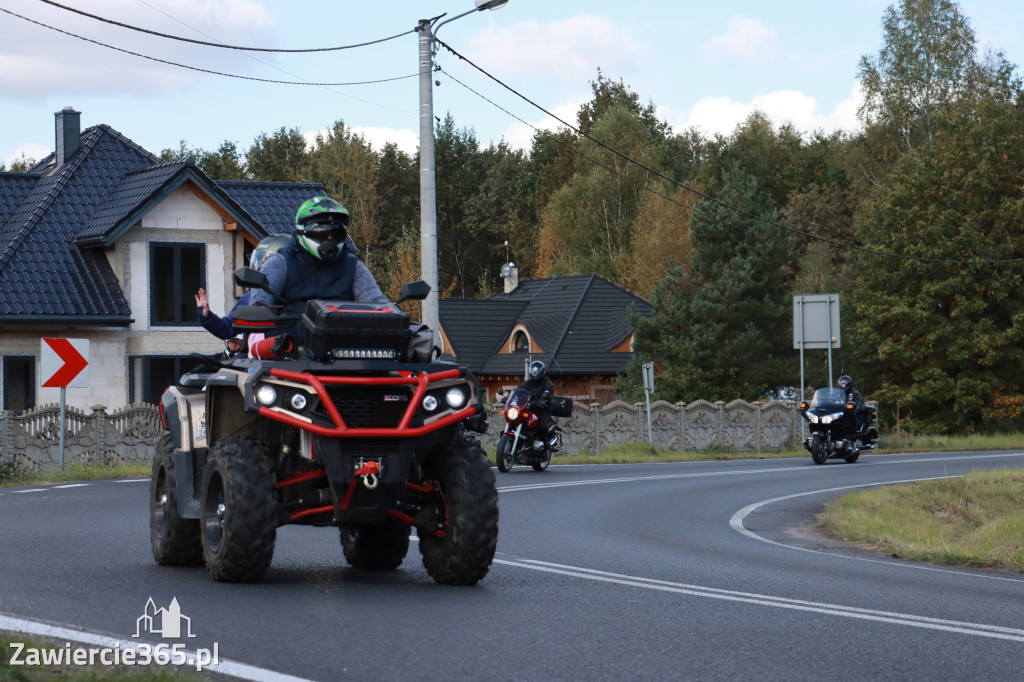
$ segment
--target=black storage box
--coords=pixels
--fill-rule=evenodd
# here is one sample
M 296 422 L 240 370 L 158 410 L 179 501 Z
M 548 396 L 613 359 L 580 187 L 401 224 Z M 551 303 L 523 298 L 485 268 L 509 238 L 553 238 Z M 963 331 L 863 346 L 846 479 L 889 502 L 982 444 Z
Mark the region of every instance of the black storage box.
M 312 300 L 307 302 L 306 310 L 302 317 L 305 339 L 305 345 L 316 360 L 339 359 L 381 359 L 404 360 L 410 344 L 411 334 L 408 317 L 404 312 L 386 303 L 361 303 L 342 301 Z
M 550 400 L 550 415 L 558 417 L 571 417 L 573 410 L 573 399 L 569 397 L 563 397 L 553 396 Z

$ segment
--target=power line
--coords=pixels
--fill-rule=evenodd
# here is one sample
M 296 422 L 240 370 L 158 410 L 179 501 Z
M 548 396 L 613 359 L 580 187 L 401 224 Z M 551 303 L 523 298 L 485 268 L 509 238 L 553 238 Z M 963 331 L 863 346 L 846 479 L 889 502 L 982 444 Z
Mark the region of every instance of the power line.
M 406 79 L 418 76 L 417 73 L 377 80 L 337 83 L 324 83 L 305 81 L 289 81 L 269 79 L 226 73 L 178 63 L 138 53 L 104 43 L 69 32 L 23 16 L 1 7 L 0 11 L 45 28 L 91 43 L 134 56 L 169 65 L 209 74 L 233 78 L 267 83 L 297 85 L 328 86 L 345 86 L 374 84 Z
M 912 261 L 945 264 L 970 265 L 988 265 L 1024 262 L 1024 258 L 980 260 L 963 260 L 920 257 L 883 251 L 846 243 L 824 237 L 773 221 L 722 201 L 686 185 L 655 170 L 617 150 L 577 128 L 517 91 L 461 54 L 449 45 L 435 37 L 435 41 L 459 59 L 463 61 L 508 91 L 557 121 L 580 136 L 586 138 L 623 159 L 676 186 L 686 190 L 712 203 L 755 220 L 805 237 L 834 245 L 875 255 L 902 259 Z M 678 205 L 683 205 L 669 199 Z
M 291 53 L 324 52 L 335 51 L 367 46 L 384 42 L 415 32 L 415 28 L 404 32 L 376 40 L 355 44 L 331 47 L 294 49 L 248 47 L 228 45 L 217 42 L 210 42 L 192 39 L 159 32 L 135 26 L 99 16 L 49 0 L 39 0 L 40 2 L 99 21 L 131 30 L 169 39 L 195 44 L 237 50 L 268 52 Z

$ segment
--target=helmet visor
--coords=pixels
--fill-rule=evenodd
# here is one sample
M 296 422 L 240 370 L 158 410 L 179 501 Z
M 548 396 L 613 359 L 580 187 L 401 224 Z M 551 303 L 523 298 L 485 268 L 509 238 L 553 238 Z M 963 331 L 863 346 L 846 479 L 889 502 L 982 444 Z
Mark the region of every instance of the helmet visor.
M 303 226 L 302 232 L 306 237 L 319 242 L 334 242 L 339 243 L 345 241 L 347 237 L 347 231 L 344 225 L 336 223 L 311 222 Z

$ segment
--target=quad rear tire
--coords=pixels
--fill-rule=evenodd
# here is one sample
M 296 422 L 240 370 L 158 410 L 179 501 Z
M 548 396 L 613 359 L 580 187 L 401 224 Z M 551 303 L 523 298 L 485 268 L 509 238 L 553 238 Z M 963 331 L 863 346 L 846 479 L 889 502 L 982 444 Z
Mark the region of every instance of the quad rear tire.
M 169 433 L 159 441 L 153 461 L 150 494 L 150 525 L 153 556 L 158 564 L 166 566 L 201 566 L 203 562 L 203 553 L 200 535 L 200 527 L 198 519 L 183 519 L 178 515 L 176 477 L 173 455 L 173 442 Z
M 426 478 L 438 484 L 443 505 L 440 516 L 442 536 L 420 533 L 419 543 L 424 565 L 432 578 L 439 584 L 454 585 L 474 585 L 487 574 L 496 550 L 498 527 L 498 498 L 494 476 L 482 447 L 457 439 L 437 451 L 427 463 Z
M 200 497 L 200 522 L 204 557 L 209 574 L 217 581 L 240 582 L 255 580 L 270 566 L 276 539 L 277 503 L 271 461 L 266 449 L 258 442 L 244 437 L 230 436 L 217 441 L 210 450 L 207 458 Z
M 382 526 L 341 526 L 340 531 L 341 542 L 346 561 L 353 567 L 358 569 L 385 570 L 394 569 L 401 565 L 409 549 L 411 527 L 400 523 L 389 522 Z

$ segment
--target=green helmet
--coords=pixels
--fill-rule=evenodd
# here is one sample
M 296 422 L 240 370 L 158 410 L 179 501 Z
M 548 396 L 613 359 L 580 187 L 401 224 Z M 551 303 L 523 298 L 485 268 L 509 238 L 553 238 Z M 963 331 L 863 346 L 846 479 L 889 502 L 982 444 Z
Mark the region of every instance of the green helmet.
M 284 234 L 276 234 L 268 237 L 262 240 L 253 251 L 250 260 L 250 267 L 259 270 L 265 262 L 268 257 L 280 249 L 288 245 L 291 241 L 290 237 Z
M 347 238 L 348 212 L 342 204 L 325 196 L 318 196 L 301 204 L 296 216 L 296 241 L 313 256 L 321 260 L 331 260 L 340 254 Z

